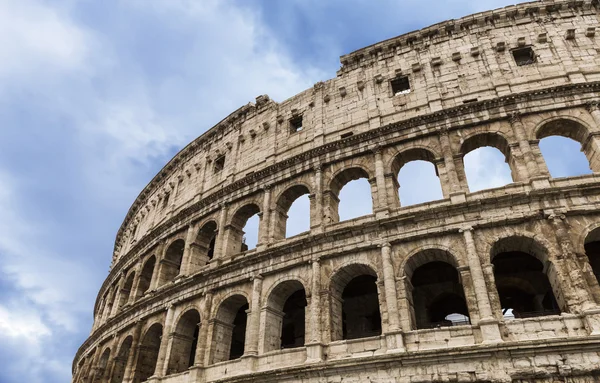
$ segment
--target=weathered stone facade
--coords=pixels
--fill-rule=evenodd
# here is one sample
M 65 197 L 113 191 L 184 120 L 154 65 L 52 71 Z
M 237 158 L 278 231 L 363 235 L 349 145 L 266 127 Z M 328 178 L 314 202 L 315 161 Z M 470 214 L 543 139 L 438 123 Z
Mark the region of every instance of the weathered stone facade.
M 178 153 L 137 197 L 117 236 L 111 271 L 98 294 L 93 331 L 76 355 L 73 366 L 73 382 L 322 382 L 600 382 L 600 215 L 600 37 L 595 36 L 600 17 L 598 0 L 531 2 L 446 22 L 373 45 L 342 57 L 339 75 L 279 104 L 264 96 L 236 111 Z M 463 163 L 464 154 L 483 146 L 497 147 L 506 157 L 514 182 L 504 187 L 469 193 Z M 551 179 L 538 145 L 540 138 L 558 134 L 580 141 L 594 175 Z M 405 207 L 399 205 L 397 174 L 403 165 L 416 159 L 434 163 L 443 190 L 443 200 Z M 338 200 L 340 189 L 352 179 L 367 178 L 372 190 L 373 214 L 339 223 Z M 309 194 L 311 231 L 285 239 L 286 212 L 297 196 Z M 259 242 L 255 250 L 240 251 L 244 224 L 256 212 L 260 217 Z M 462 314 L 463 324 L 447 319 L 447 314 Z M 512 307 L 515 319 L 503 314 Z

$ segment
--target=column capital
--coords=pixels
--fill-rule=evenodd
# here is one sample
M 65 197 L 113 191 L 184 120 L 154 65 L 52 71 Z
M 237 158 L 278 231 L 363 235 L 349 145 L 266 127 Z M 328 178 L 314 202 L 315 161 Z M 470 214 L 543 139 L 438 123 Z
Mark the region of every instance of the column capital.
M 261 281 L 265 278 L 264 277 L 262 274 L 258 274 L 256 275 L 251 277 L 250 280 L 250 281 L 254 282 L 256 280 Z
M 472 226 L 466 226 L 464 227 L 463 227 L 459 229 L 459 233 L 469 232 L 473 232 L 474 231 L 474 227 Z
M 592 112 L 599 109 L 600 105 L 600 101 L 587 101 L 585 105 L 586 110 L 591 113 Z
M 380 145 L 378 145 L 371 149 L 371 151 L 376 155 L 381 155 L 383 150 L 382 146 Z
M 383 242 L 378 245 L 379 248 L 391 248 L 391 246 L 392 246 L 390 242 Z
M 522 115 L 521 113 L 517 111 L 518 112 L 512 112 L 508 114 L 508 117 L 511 124 L 514 124 L 522 122 Z

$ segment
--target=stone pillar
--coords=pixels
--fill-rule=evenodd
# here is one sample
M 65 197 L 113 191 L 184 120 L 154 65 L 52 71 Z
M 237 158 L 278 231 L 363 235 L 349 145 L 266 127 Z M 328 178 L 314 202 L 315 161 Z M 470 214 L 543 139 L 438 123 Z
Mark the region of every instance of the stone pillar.
M 156 248 L 155 253 L 155 263 L 151 281 L 148 290 L 150 292 L 157 289 L 160 277 L 160 274 L 159 276 L 161 262 L 164 256 L 164 251 L 165 243 L 161 242 Z
M 208 325 L 211 314 L 213 295 L 212 291 L 207 291 L 204 297 L 204 307 L 203 311 L 201 315 L 201 321 L 196 351 L 195 362 L 195 366 L 205 366 L 205 362 L 207 353 L 207 347 L 210 343 L 210 340 L 208 339 L 209 333 L 209 325 Z
M 260 310 L 263 276 L 258 275 L 253 278 L 253 288 L 252 292 L 251 305 L 248 311 L 247 328 L 245 346 L 244 356 L 256 356 L 258 353 L 258 341 L 260 318 Z
M 387 306 L 388 318 L 388 330 L 386 334 L 385 333 L 388 352 L 405 351 L 404 343 L 402 333 L 400 330 L 400 324 L 398 308 L 398 303 L 394 269 L 392 261 L 392 252 L 390 243 L 384 243 L 381 247 L 381 255 L 383 271 L 383 283 L 385 295 L 385 301 Z
M 215 243 L 215 249 L 213 259 L 221 258 L 225 256 L 226 246 L 226 239 L 225 241 L 226 233 L 225 226 L 228 224 L 226 223 L 227 217 L 227 204 L 223 202 L 220 206 L 217 237 Z
M 97 375 L 99 371 L 98 362 L 101 356 L 102 351 L 99 346 L 96 346 L 96 351 L 94 355 L 91 363 L 90 366 L 91 367 L 89 375 L 89 382 L 94 382 L 98 379 Z
M 447 171 L 445 162 L 444 158 L 435 158 L 433 162 L 440 184 L 442 192 L 443 198 L 450 198 L 451 190 L 451 182 Z
M 271 225 L 276 223 L 271 222 L 274 215 L 271 211 L 271 187 L 268 185 L 264 187 L 263 201 L 262 212 L 262 216 L 260 226 L 260 231 L 258 240 L 257 249 L 260 245 L 267 246 L 271 243 L 272 236 L 270 235 Z M 285 232 L 284 235 L 285 238 Z
M 561 257 L 564 261 L 569 279 L 568 287 L 572 291 L 574 300 L 578 306 L 575 310 L 582 312 L 586 319 L 586 323 L 590 334 L 600 334 L 600 309 L 595 302 L 592 295 L 591 290 L 583 273 L 568 232 L 568 227 L 565 221 L 565 216 L 562 214 L 552 214 L 548 217 L 553 227 L 561 253 Z
M 140 344 L 139 345 L 142 326 L 141 321 L 137 321 L 135 327 L 132 338 L 132 344 L 128 358 L 125 370 L 123 382 L 126 383 L 133 381 L 135 369 L 135 365 L 137 364 L 137 359 L 139 354 Z
M 111 377 L 112 379 L 114 369 L 119 359 L 118 356 L 118 350 L 119 344 L 115 342 L 114 337 L 113 339 L 109 359 L 101 381 L 103 382 L 110 383 Z M 116 339 L 116 334 L 115 337 Z
M 411 313 L 411 300 L 408 296 L 407 285 L 411 281 L 408 281 L 406 276 L 401 276 L 398 280 L 396 284 L 398 303 L 398 307 L 400 322 L 400 327 L 403 332 L 407 332 L 412 330 Z
M 311 198 L 311 206 L 310 223 L 311 231 L 322 231 L 323 219 L 323 202 L 322 171 L 322 167 L 319 165 L 314 168 L 313 191 L 313 198 Z
M 525 172 L 521 170 L 522 178 L 526 177 L 530 180 L 533 186 L 537 188 L 542 187 L 550 187 L 548 179 L 549 174 L 546 169 L 542 169 L 539 164 L 543 162 L 543 158 L 537 158 L 542 155 L 539 151 L 533 150 L 527 137 L 526 130 L 519 113 L 513 113 L 509 115 L 509 119 L 518 144 L 518 148 L 522 159 L 522 163 L 516 163 L 516 166 L 525 168 Z
M 382 153 L 382 149 L 378 147 L 374 150 L 375 162 L 375 181 L 377 188 L 377 194 L 375 203 L 373 208 L 374 214 L 379 215 L 386 216 L 389 209 L 387 205 L 387 198 L 384 166 Z
M 184 250 L 182 258 L 182 264 L 181 269 L 180 276 L 187 276 L 192 274 L 194 270 L 192 266 L 193 262 L 192 258 L 194 254 L 193 249 L 193 245 L 196 239 L 197 234 L 198 230 L 198 223 L 194 223 L 189 225 L 187 230 Z
M 167 373 L 168 363 L 169 356 L 172 344 L 172 337 L 171 335 L 173 324 L 174 309 L 172 304 L 169 304 L 163 329 L 161 340 L 154 376 L 158 377 L 162 377 Z
M 441 145 L 444 158 L 445 167 L 450 185 L 449 189 L 452 202 L 465 202 L 465 194 L 468 190 L 468 185 L 461 185 L 455 164 L 454 157 L 449 138 L 448 130 L 444 128 L 440 132 L 439 137 L 440 145 Z
M 143 262 L 141 261 L 135 266 L 134 270 L 135 274 L 134 273 L 134 278 L 129 295 L 127 302 L 124 304 L 128 305 L 132 305 L 135 302 L 139 284 Z
M 312 262 L 311 289 L 309 323 L 310 337 L 305 337 L 310 341 L 306 343 L 307 353 L 307 362 L 318 362 L 322 361 L 324 356 L 322 339 L 321 296 L 321 266 L 319 258 L 314 258 Z
M 600 132 L 597 130 L 600 130 L 600 102 L 591 102 L 587 104 L 587 110 L 592 116 L 596 125 L 596 131 L 590 132 L 588 137 L 582 145 L 582 149 L 586 155 L 590 164 L 591 170 L 595 173 L 600 172 Z
M 481 330 L 483 339 L 483 343 L 493 343 L 502 341 L 498 325 L 498 321 L 493 317 L 487 288 L 482 267 L 473 236 L 473 227 L 468 227 L 460 230 L 463 234 L 467 253 L 467 259 L 470 270 L 480 318 L 479 323 Z

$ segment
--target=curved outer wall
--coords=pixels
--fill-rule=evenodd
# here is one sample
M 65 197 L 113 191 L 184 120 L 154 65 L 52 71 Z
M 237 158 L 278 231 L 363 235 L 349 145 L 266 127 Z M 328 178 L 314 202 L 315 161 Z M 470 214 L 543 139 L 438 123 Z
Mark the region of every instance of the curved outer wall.
M 243 106 L 179 152 L 137 197 L 117 235 L 111 270 L 97 297 L 92 333 L 77 352 L 73 365 L 73 382 L 246 382 L 259 380 L 271 382 L 401 382 L 498 381 L 509 382 L 598 381 L 600 377 L 600 288 L 586 243 L 597 242 L 600 223 L 600 63 L 599 8 L 597 1 L 533 2 L 452 20 L 370 46 L 342 57 L 338 75 L 279 104 L 262 95 L 254 103 Z M 537 259 L 555 300 L 553 312 L 508 320 L 503 314 L 494 258 L 505 252 L 526 253 Z M 421 266 L 442 261 L 453 270 L 470 322 L 458 325 L 420 326 L 416 276 Z M 380 333 L 349 339 L 342 292 L 353 277 L 374 278 L 380 317 Z M 514 182 L 504 187 L 470 193 L 464 172 L 463 155 L 481 146 L 494 146 L 505 154 Z M 397 174 L 403 163 L 421 159 L 435 164 L 445 198 L 428 203 L 404 207 L 399 204 Z M 551 179 L 537 142 L 548 135 L 561 135 L 580 141 L 593 175 Z M 374 214 L 339 223 L 337 208 L 339 190 L 347 181 L 362 177 L 370 180 Z M 294 292 L 304 290 L 306 300 L 303 344 L 290 349 L 278 347 L 285 300 Z M 310 196 L 311 231 L 284 239 L 287 202 L 305 192 Z M 239 251 L 244 219 L 258 211 L 260 218 L 259 243 L 255 250 Z M 234 317 L 245 313 L 243 357 L 228 360 Z M 517 66 L 514 50 L 532 48 L 532 63 Z M 392 80 L 408 76 L 410 92 L 393 93 Z M 301 116 L 302 130 L 293 129 Z

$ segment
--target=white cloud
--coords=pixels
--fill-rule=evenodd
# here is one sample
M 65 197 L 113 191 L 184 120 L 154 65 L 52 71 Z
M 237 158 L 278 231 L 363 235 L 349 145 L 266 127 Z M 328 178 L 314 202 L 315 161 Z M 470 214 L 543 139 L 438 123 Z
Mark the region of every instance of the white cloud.
M 490 188 L 500 187 L 513 182 L 509 166 L 505 161 L 505 157 L 498 149 L 490 147 L 482 147 L 468 153 L 464 158 L 465 171 L 470 191 L 473 192 Z

